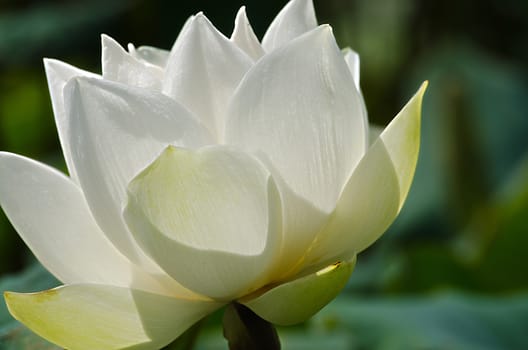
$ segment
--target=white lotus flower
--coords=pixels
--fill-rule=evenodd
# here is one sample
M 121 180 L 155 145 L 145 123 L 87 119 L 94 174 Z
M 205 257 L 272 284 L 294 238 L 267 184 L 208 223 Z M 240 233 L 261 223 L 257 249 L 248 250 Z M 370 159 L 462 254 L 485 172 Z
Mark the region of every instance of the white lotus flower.
M 14 154 L 0 152 L 0 204 L 21 236 L 44 266 L 63 282 L 64 286 L 34 294 L 5 293 L 11 315 L 45 338 L 67 349 L 157 349 L 167 344 L 201 318 L 231 301 L 238 301 L 269 322 L 286 326 L 304 321 L 333 299 L 348 281 L 357 254 L 374 242 L 387 228 L 399 212 L 410 187 L 419 148 L 420 110 L 425 84 L 379 136 L 371 141 L 364 103 L 359 90 L 359 58 L 352 50 L 340 51 L 328 25 L 318 26 L 310 0 L 291 0 L 275 19 L 260 44 L 252 31 L 243 8 L 239 11 L 231 39 L 221 35 L 201 12 L 188 20 L 170 52 L 148 47 L 124 49 L 108 36 L 102 36 L 102 77 L 54 60 L 44 60 L 58 130 L 70 177 L 43 164 Z

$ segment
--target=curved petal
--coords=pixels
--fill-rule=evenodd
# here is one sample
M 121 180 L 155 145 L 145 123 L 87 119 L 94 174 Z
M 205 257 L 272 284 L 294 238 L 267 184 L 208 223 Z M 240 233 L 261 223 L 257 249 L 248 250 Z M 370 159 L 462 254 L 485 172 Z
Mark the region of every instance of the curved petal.
M 156 350 L 166 345 L 199 320 L 222 305 L 211 301 L 193 301 L 169 297 L 136 290 L 105 285 L 80 284 L 60 287 L 42 292 L 25 294 L 9 292 L 4 294 L 9 311 L 18 320 L 47 340 L 67 349 L 86 350 L 101 349 Z
M 0 152 L 0 203 L 6 214 L 22 238 L 45 267 L 64 283 L 89 282 L 114 283 L 123 286 L 128 286 L 131 281 L 131 264 L 116 250 L 102 233 L 91 216 L 81 191 L 70 179 L 54 169 L 30 159 L 10 153 Z
M 147 253 L 171 276 L 189 289 L 212 298 L 228 300 L 251 292 L 266 283 L 280 249 L 280 199 L 269 172 L 257 161 L 248 155 L 217 146 L 195 151 L 168 147 L 156 161 L 131 182 L 128 189 L 129 201 L 125 211 L 125 218 L 136 239 Z
M 280 256 L 278 260 L 276 271 L 273 273 L 274 281 L 288 279 L 299 272 L 303 266 L 304 256 L 316 236 L 328 221 L 329 214 L 318 209 L 310 202 L 294 193 L 292 189 L 288 186 L 266 156 L 262 154 L 257 154 L 258 158 L 263 162 L 271 173 L 279 189 L 282 209 L 282 223 L 283 239 Z
M 39 162 L 12 153 L 0 152 L 0 205 L 21 237 L 42 264 L 63 283 L 104 283 L 125 287 L 130 287 L 164 294 L 197 297 L 167 277 L 152 276 L 139 269 L 120 253 L 115 248 L 101 231 L 91 215 L 81 190 L 72 180 L 56 170 Z
M 234 29 L 230 39 L 250 57 L 255 61 L 262 57 L 265 53 L 252 28 L 247 17 L 245 7 L 246 6 L 242 6 L 239 10 L 236 17 Z
M 169 55 L 169 51 L 149 46 L 141 46 L 137 48 L 129 42 L 128 47 L 129 54 L 133 57 L 146 63 L 160 67 L 162 69 L 164 69 L 167 63 Z
M 262 46 L 266 52 L 270 52 L 284 45 L 295 38 L 317 27 L 317 21 L 312 0 L 292 0 L 283 8 L 271 23 L 262 40 Z
M 354 80 L 355 85 L 358 91 L 360 91 L 360 58 L 358 54 L 356 52 L 349 48 L 344 48 L 343 51 L 344 58 Z
M 163 76 L 163 71 L 160 67 L 150 64 L 138 59 L 124 50 L 114 39 L 106 35 L 101 35 L 102 51 L 102 64 L 103 78 L 114 81 L 123 83 L 129 85 L 151 89 L 157 91 L 161 91 L 162 80 Z
M 190 147 L 198 147 L 211 141 L 210 137 L 205 129 L 183 108 L 171 99 L 161 94 L 108 81 L 78 78 L 73 80 L 66 86 L 65 91 L 71 131 L 70 140 L 74 165 L 82 188 L 92 213 L 102 230 L 120 251 L 132 261 L 152 270 L 152 264 L 136 244 L 128 231 L 121 215 L 126 197 L 126 185 L 141 170 L 153 161 L 168 144 L 172 144 Z
M 69 142 L 70 135 L 68 119 L 68 114 L 66 113 L 63 92 L 64 87 L 71 78 L 78 76 L 84 76 L 94 78 L 100 78 L 100 76 L 77 68 L 60 61 L 52 59 L 44 59 L 44 63 L 52 104 L 54 115 L 59 137 L 63 152 L 70 176 L 74 181 L 78 183 L 77 175 L 73 166 L 71 157 L 70 140 Z
M 413 178 L 418 157 L 420 142 L 420 132 L 422 101 L 429 82 L 425 81 L 420 87 L 416 94 L 410 100 L 381 134 L 378 141 L 383 143 L 388 151 L 398 177 L 400 192 L 400 200 L 399 209 L 401 209 L 409 191 Z
M 233 92 L 245 73 L 254 62 L 234 43 L 221 34 L 209 21 L 203 14 L 200 13 L 190 19 L 189 23 L 185 26 L 172 48 L 166 68 L 163 84 L 163 92 L 172 97 L 191 111 L 208 127 L 212 134 L 217 135 L 218 131 L 223 129 L 225 111 L 228 102 Z
M 375 241 L 391 224 L 401 209 L 410 187 L 417 161 L 420 141 L 420 126 L 422 98 L 428 83 L 424 83 L 417 92 L 375 141 L 357 167 L 348 181 L 329 224 L 316 240 L 311 248 L 306 261 L 307 265 L 330 261 L 344 255 L 359 253 Z
M 236 91 L 229 108 L 226 130 L 226 143 L 235 145 L 249 152 L 263 152 L 290 188 L 299 196 L 306 199 L 322 211 L 331 212 L 334 208 L 340 193 L 352 170 L 365 152 L 367 141 L 367 123 L 362 108 L 362 102 L 329 26 L 322 26 L 294 40 L 283 48 L 265 56 L 248 72 Z
M 281 325 L 292 325 L 305 321 L 316 313 L 337 296 L 346 284 L 354 268 L 356 260 L 355 255 L 354 258 L 348 261 L 334 263 L 318 271 L 279 285 L 274 287 L 260 295 L 255 297 L 250 296 L 239 301 L 261 317 L 266 320 L 274 324 Z
M 361 106 L 366 120 L 368 120 L 368 115 L 366 106 L 360 86 L 360 59 L 358 54 L 354 51 L 349 48 L 345 48 L 343 51 L 345 61 L 354 80 L 355 86 L 360 96 Z M 371 137 L 371 132 L 370 134 L 371 129 L 369 128 L 368 134 L 369 144 L 370 145 L 373 139 Z

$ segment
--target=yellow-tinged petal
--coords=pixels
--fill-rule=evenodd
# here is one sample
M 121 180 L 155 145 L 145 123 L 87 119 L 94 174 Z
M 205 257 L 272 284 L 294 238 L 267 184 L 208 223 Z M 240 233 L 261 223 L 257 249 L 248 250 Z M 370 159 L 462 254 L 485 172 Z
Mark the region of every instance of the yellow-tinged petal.
M 397 174 L 400 186 L 400 210 L 405 200 L 411 185 L 415 170 L 418 157 L 420 142 L 420 132 L 422 100 L 428 84 L 426 80 L 420 87 L 418 91 L 402 110 L 387 127 L 379 137 L 387 149 Z
M 328 303 L 333 300 L 346 284 L 353 270 L 356 260 L 355 256 L 349 261 L 332 264 L 318 271 L 282 284 L 254 298 L 239 301 L 261 317 L 269 322 L 280 325 L 293 325 L 304 321 L 315 314 Z
M 169 343 L 197 321 L 222 305 L 212 301 L 193 301 L 169 297 L 131 289 L 104 285 L 80 284 L 64 286 L 42 292 L 25 294 L 21 293 L 5 292 L 4 296 L 10 313 L 19 321 L 44 338 L 62 347 L 72 350 L 93 350 L 98 349 L 111 350 L 115 349 L 142 350 L 158 349 Z
M 336 207 L 327 226 L 314 241 L 309 251 L 305 256 L 304 266 L 316 266 L 360 252 L 378 239 L 394 220 L 400 211 L 409 190 L 414 174 L 419 152 L 420 134 L 421 107 L 423 95 L 427 86 L 426 81 L 418 91 L 372 144 L 346 183 Z
M 212 298 L 230 300 L 254 291 L 270 281 L 271 271 L 277 262 L 282 240 L 281 229 L 281 207 L 279 194 L 270 173 L 259 161 L 248 154 L 232 150 L 224 146 L 211 146 L 195 151 L 169 146 L 160 157 L 142 172 L 129 184 L 128 191 L 129 200 L 124 212 L 124 216 L 139 245 L 155 261 L 173 278 L 190 290 Z

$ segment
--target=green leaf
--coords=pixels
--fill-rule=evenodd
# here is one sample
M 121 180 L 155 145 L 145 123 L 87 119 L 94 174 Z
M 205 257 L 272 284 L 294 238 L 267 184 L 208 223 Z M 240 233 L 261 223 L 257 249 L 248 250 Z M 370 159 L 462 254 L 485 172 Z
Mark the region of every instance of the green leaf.
M 313 330 L 330 334 L 346 331 L 353 336 L 354 344 L 361 349 L 462 349 L 468 350 L 477 349 L 523 349 L 528 347 L 528 334 L 525 329 L 528 321 L 528 294 L 512 297 L 486 297 L 456 294 L 444 294 L 431 297 L 374 299 L 342 297 L 337 299 L 315 317 L 312 324 Z

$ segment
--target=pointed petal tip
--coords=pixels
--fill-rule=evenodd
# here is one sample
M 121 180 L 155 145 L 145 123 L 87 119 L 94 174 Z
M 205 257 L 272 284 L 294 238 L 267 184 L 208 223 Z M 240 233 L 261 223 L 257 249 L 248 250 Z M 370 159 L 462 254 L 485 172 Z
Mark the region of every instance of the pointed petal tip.
M 241 23 L 248 22 L 248 20 L 246 11 L 246 7 L 245 6 L 241 6 L 237 12 L 235 19 L 235 27 L 238 23 L 243 22 Z
M 201 11 L 196 14 L 190 17 L 190 28 L 192 28 L 196 26 L 203 26 L 214 27 L 214 26 L 204 13 L 205 12 Z
M 421 119 L 421 111 L 423 99 L 424 96 L 429 84 L 429 80 L 425 80 L 420 86 L 416 93 L 414 95 L 409 101 L 406 105 L 410 105 L 416 103 L 418 104 L 416 105 L 420 111 L 419 115 Z
M 421 85 L 419 89 L 418 90 L 417 94 L 420 95 L 421 95 L 422 98 L 429 85 L 429 81 L 427 80 L 425 80 Z
M 61 66 L 62 64 L 64 67 L 65 63 L 57 59 L 44 57 L 46 58 L 43 58 L 43 62 L 45 70 L 46 71 L 50 71 L 57 70 L 57 67 Z
M 237 13 L 237 17 L 240 16 L 246 16 L 246 6 L 244 5 L 242 5 L 239 9 Z
M 306 34 L 311 33 L 311 35 L 325 35 L 332 34 L 333 32 L 331 25 L 327 24 L 322 24 L 305 33 Z
M 110 41 L 116 41 L 113 38 L 108 35 L 104 33 L 103 32 L 100 36 L 101 38 L 101 42 L 104 43 Z
M 329 32 L 332 32 L 332 29 L 331 25 L 327 24 L 323 24 L 318 27 L 319 29 L 320 27 L 320 31 L 321 30 Z
M 125 51 L 123 47 L 119 44 L 117 40 L 108 35 L 103 33 L 102 35 L 101 33 L 101 42 L 103 49 L 106 49 L 110 47 L 114 48 L 118 48 L 124 51 Z
M 207 18 L 204 13 L 205 12 L 201 11 L 197 13 L 193 16 L 190 18 L 194 21 L 199 20 L 202 20 L 207 19 Z
M 328 24 L 322 24 L 317 27 L 311 31 L 306 34 L 308 35 L 318 37 L 322 40 L 328 40 L 335 43 L 335 39 L 333 33 L 333 28 Z M 336 46 L 337 48 L 337 44 L 335 44 Z
M 14 317 L 15 317 L 14 312 L 13 312 L 11 307 L 12 301 L 15 296 L 17 293 L 9 291 L 4 291 L 3 294 L 6 305 L 9 312 Z

